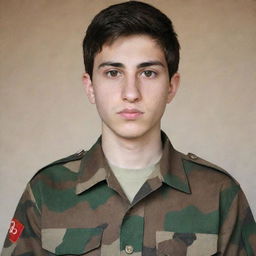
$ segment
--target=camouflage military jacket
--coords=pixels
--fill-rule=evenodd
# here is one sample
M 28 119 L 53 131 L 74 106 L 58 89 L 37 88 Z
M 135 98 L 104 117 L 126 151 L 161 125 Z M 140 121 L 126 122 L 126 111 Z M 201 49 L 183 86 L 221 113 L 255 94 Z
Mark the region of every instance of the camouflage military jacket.
M 114 256 L 120 255 L 149 256 L 162 255 L 193 256 L 223 255 L 227 256 L 244 255 L 256 255 L 256 229 L 255 222 L 245 197 L 238 183 L 221 169 L 203 160 L 192 154 L 184 155 L 174 150 L 166 135 L 162 133 L 163 145 L 163 155 L 158 169 L 154 171 L 136 195 L 132 203 L 128 200 L 108 165 L 101 148 L 101 139 L 87 152 L 81 153 L 56 162 L 40 170 L 29 183 L 19 203 L 4 245 L 2 255 L 29 256 L 63 255 Z

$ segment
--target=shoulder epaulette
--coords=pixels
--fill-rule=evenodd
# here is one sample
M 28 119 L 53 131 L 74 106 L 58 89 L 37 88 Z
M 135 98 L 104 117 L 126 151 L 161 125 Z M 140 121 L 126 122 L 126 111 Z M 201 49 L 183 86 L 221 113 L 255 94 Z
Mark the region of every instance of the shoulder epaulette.
M 77 152 L 76 153 L 64 158 L 60 159 L 49 164 L 45 166 L 40 169 L 39 170 L 38 172 L 44 169 L 55 165 L 62 164 L 72 161 L 76 161 L 82 159 L 86 152 L 87 151 L 81 150 Z
M 237 182 L 235 178 L 232 175 L 222 168 L 210 162 L 203 159 L 192 153 L 188 153 L 185 158 L 187 160 L 198 164 L 204 166 L 211 168 L 220 172 L 228 176 L 234 180 L 236 182 Z

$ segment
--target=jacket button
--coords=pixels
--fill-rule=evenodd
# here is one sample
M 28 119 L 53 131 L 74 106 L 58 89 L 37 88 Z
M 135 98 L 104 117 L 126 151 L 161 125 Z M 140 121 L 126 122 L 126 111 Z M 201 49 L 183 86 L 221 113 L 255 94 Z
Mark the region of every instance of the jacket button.
M 134 250 L 133 246 L 129 245 L 126 245 L 125 248 L 125 252 L 128 254 L 132 254 Z
M 196 155 L 192 153 L 188 153 L 189 158 L 193 160 L 194 160 L 198 159 L 198 155 L 197 157 Z

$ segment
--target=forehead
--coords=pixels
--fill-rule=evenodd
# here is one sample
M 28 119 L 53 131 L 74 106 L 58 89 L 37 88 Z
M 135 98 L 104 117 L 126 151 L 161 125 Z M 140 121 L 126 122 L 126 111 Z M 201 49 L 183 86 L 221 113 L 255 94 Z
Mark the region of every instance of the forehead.
M 158 44 L 156 40 L 151 37 L 147 35 L 133 35 L 129 36 L 123 36 L 119 37 L 115 40 L 110 43 L 104 44 L 101 51 L 96 54 L 94 61 L 95 66 L 102 61 L 112 61 L 127 62 L 131 63 L 135 62 L 137 64 L 141 61 L 156 60 L 160 61 L 165 62 L 165 55 L 162 47 Z

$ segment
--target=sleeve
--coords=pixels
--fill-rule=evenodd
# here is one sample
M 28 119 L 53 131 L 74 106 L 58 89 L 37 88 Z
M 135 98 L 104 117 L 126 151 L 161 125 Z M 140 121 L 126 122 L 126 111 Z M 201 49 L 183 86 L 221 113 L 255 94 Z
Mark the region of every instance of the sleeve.
M 238 183 L 232 183 L 231 186 L 229 182 L 229 186 L 225 186 L 221 193 L 220 197 L 220 228 L 218 245 L 221 255 L 230 256 L 238 255 L 241 256 L 251 256 L 256 255 L 256 224 L 246 198 L 243 192 L 240 187 Z
M 30 185 L 28 184 L 19 202 L 10 226 L 4 245 L 1 256 L 16 256 L 27 255 L 42 256 L 46 254 L 42 251 L 41 243 L 41 230 L 40 223 L 41 217 L 40 211 L 36 204 Z

